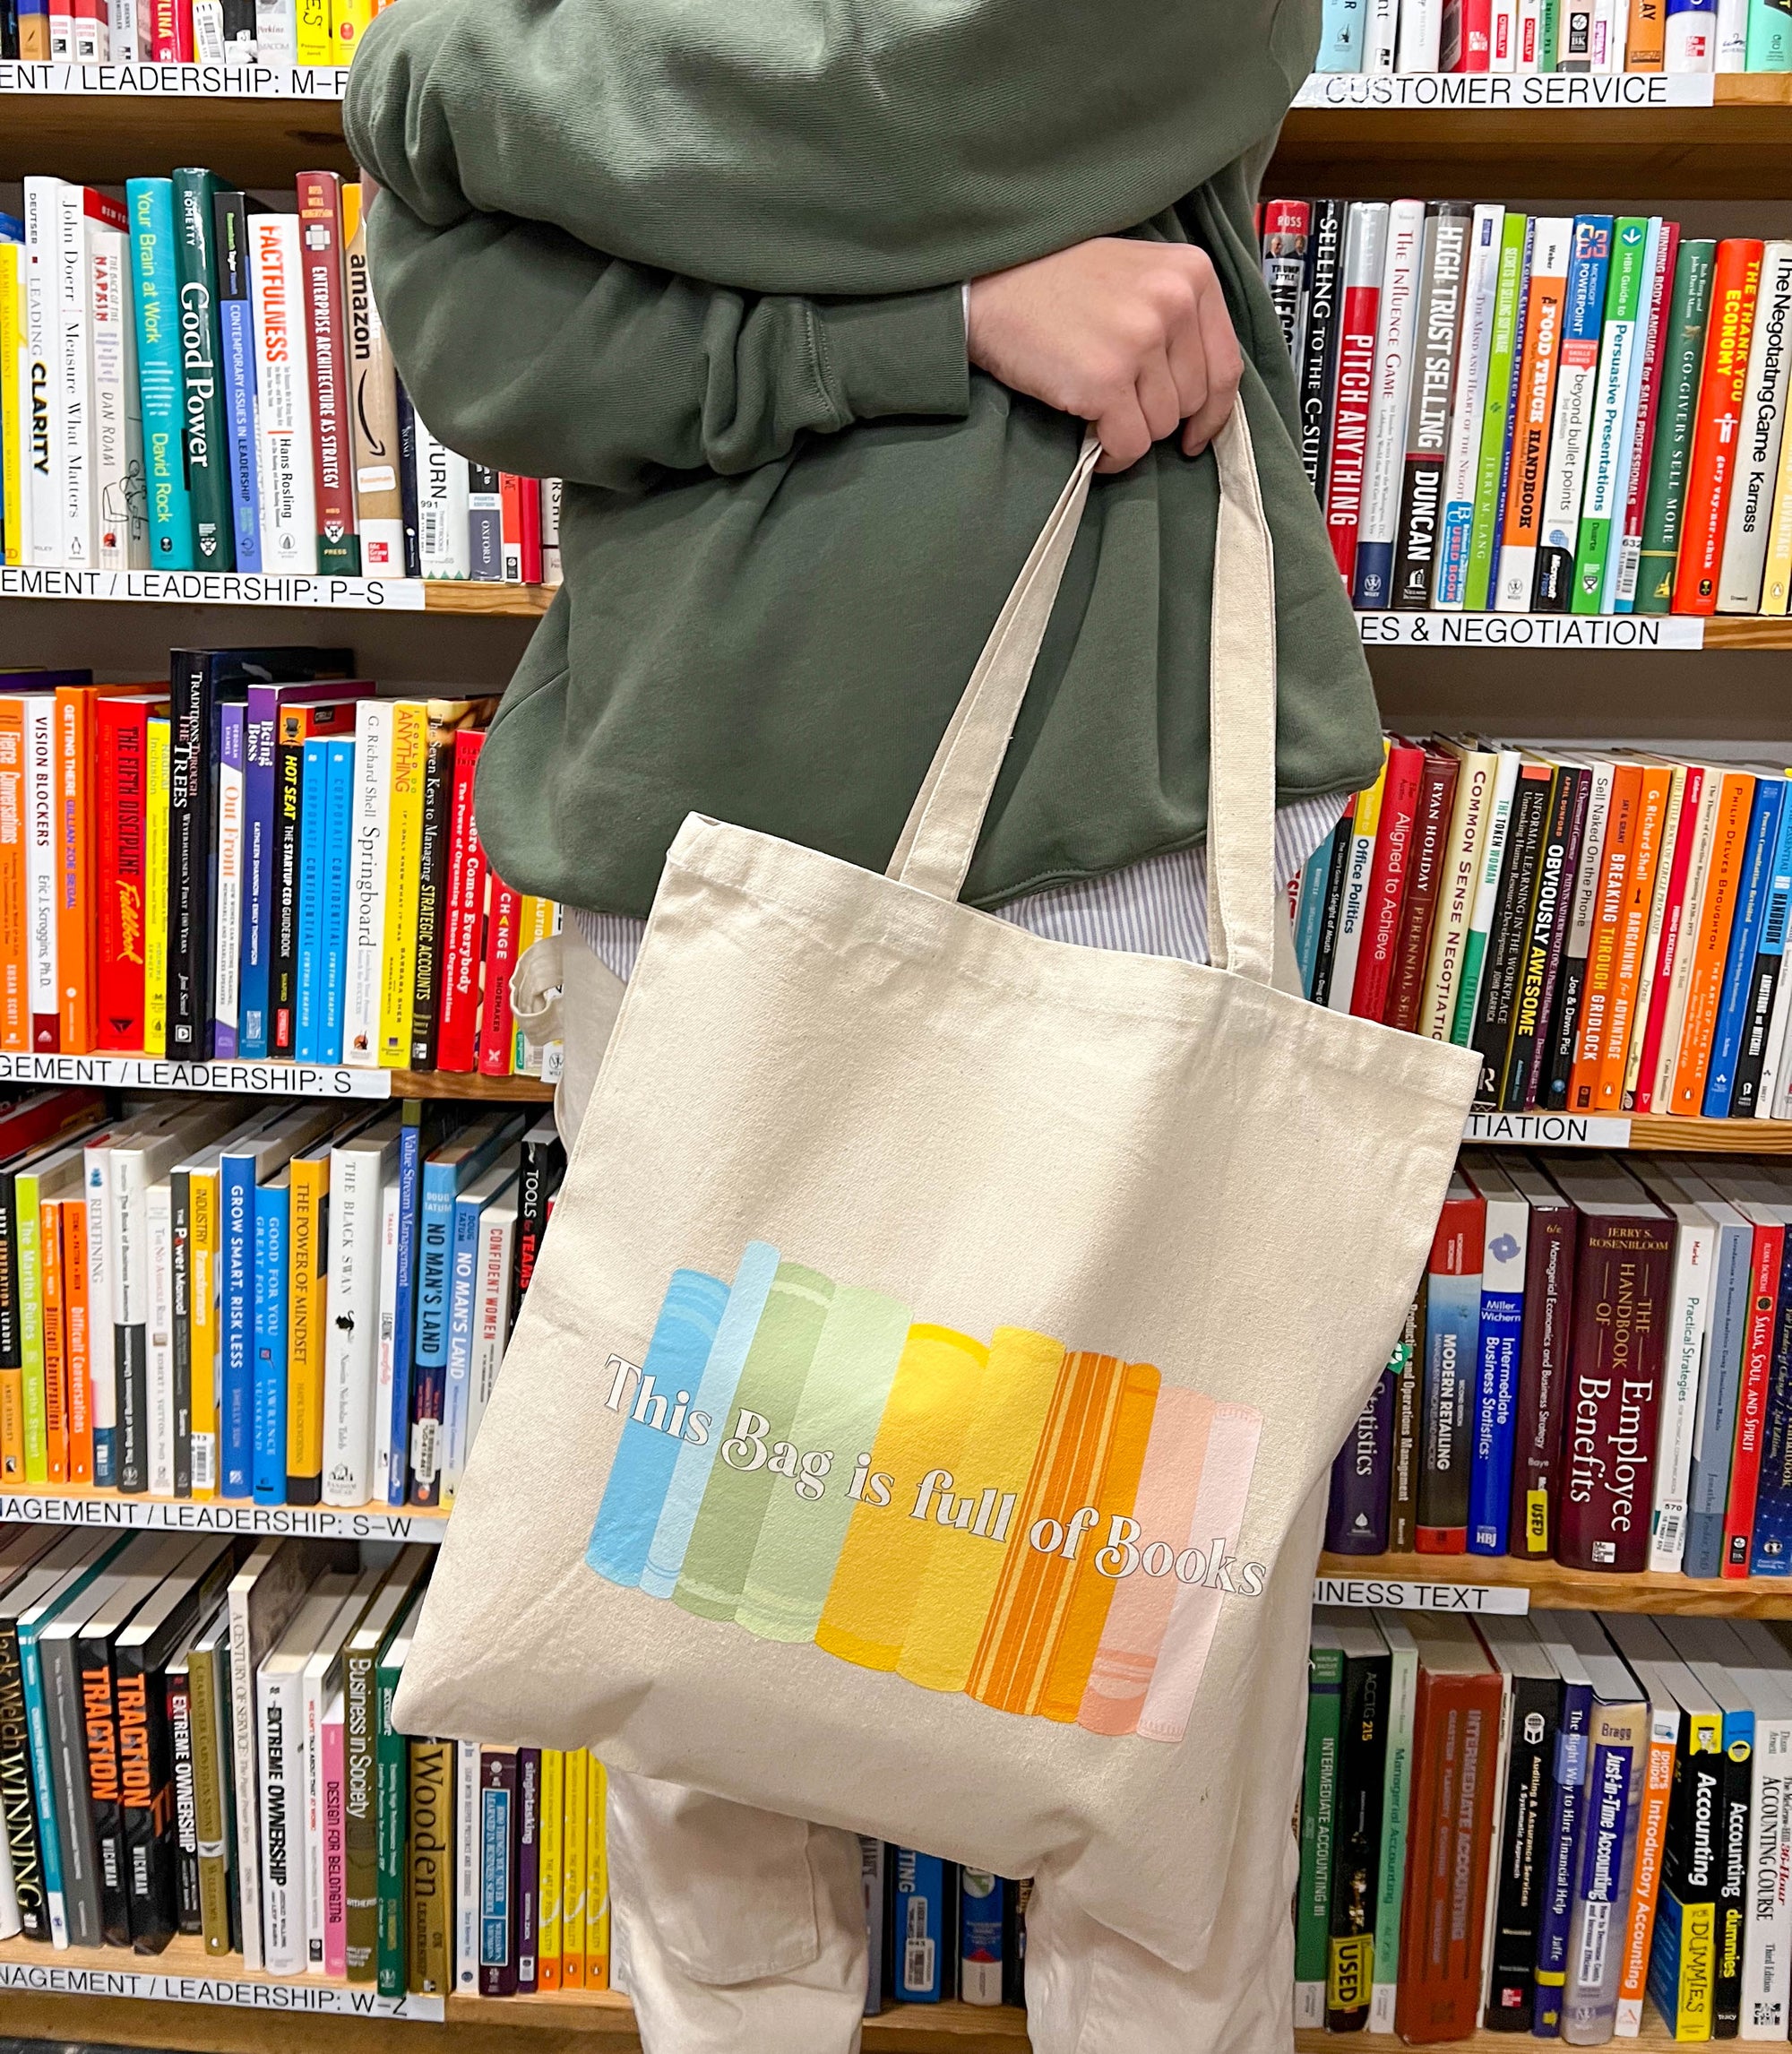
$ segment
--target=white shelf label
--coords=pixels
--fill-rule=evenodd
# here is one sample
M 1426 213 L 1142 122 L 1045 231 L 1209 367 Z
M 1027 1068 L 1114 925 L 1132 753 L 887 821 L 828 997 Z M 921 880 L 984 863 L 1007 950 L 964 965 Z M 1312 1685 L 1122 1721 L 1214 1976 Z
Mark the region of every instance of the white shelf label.
M 1486 1614 L 1527 1614 L 1529 1608 L 1529 1592 L 1525 1586 L 1425 1583 L 1321 1575 L 1314 1579 L 1314 1603 L 1322 1605 Z
M 386 1100 L 392 1096 L 392 1074 L 389 1070 L 252 1060 L 190 1061 L 140 1056 L 72 1055 L 0 1052 L 0 1081 L 135 1091 L 168 1090 L 363 1100 Z
M 1317 73 L 1305 80 L 1291 104 L 1297 108 L 1558 109 L 1710 107 L 1715 97 L 1712 74 L 1555 73 Z
M 157 1529 L 195 1532 L 241 1532 L 260 1536 L 439 1542 L 447 1520 L 443 1516 L 374 1508 L 345 1509 L 323 1506 L 261 1506 L 249 1502 L 217 1500 L 161 1500 L 144 1497 L 48 1491 L 0 1494 L 0 1520 L 30 1523 L 68 1524 L 121 1530 Z
M 1513 1113 L 1487 1111 L 1471 1113 L 1465 1123 L 1464 1142 L 1527 1145 L 1624 1150 L 1630 1145 L 1631 1124 L 1628 1118 L 1595 1117 L 1561 1113 Z
M 370 1986 L 338 1986 L 322 1981 L 277 1981 L 232 1976 L 151 1972 L 123 1967 L 99 1969 L 0 1961 L 0 1989 L 93 1997 L 155 2000 L 257 2009 L 443 2022 L 445 2012 L 442 1995 L 383 1998 Z
M 250 573 L 133 571 L 82 571 L 74 568 L 0 566 L 0 598 L 159 601 L 168 603 L 418 611 L 425 608 L 424 581 Z
M 1359 631 L 1364 646 L 1475 647 L 1587 650 L 1702 650 L 1704 643 L 1704 620 L 1698 617 L 1625 615 L 1591 616 L 1411 611 L 1357 614 Z
M 205 64 L 25 62 L 0 61 L 0 94 L 55 96 L 98 95 L 337 101 L 343 99 L 348 76 L 347 66 L 265 65 L 251 61 Z

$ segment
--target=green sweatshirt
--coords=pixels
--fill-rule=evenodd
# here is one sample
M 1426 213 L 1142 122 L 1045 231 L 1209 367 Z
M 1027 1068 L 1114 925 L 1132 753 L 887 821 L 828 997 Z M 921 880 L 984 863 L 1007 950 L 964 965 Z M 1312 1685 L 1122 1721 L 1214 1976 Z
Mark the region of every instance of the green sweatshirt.
M 1073 462 L 1081 427 L 967 368 L 960 280 L 1115 229 L 1201 244 L 1214 257 L 1245 350 L 1245 388 L 1277 552 L 1280 798 L 1357 790 L 1380 768 L 1377 716 L 1349 610 L 1295 444 L 1293 380 L 1254 255 L 1255 174 L 1317 39 L 1317 0 L 1105 0 L 1102 8 L 1044 8 L 1031 0 L 407 0 L 376 16 L 352 71 L 345 125 L 358 160 L 383 189 L 370 215 L 375 291 L 417 410 L 444 442 L 495 468 L 563 478 L 563 591 L 537 632 L 481 754 L 478 816 L 491 860 L 513 885 L 603 911 L 645 913 L 671 836 L 689 810 L 719 816 L 882 869 L 990 625 Z M 1205 833 L 1208 628 L 1217 489 L 1211 458 L 1184 459 L 1170 442 L 1124 475 L 1098 480 L 965 894 L 983 906 L 1194 842 Z

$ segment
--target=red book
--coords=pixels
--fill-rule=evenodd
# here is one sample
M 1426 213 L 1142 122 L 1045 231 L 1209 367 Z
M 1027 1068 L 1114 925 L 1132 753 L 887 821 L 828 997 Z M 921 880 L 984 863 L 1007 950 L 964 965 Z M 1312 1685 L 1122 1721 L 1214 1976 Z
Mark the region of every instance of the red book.
M 41 1145 L 54 1138 L 99 1118 L 105 1111 L 105 1099 L 100 1092 L 85 1088 L 47 1088 L 31 1092 L 13 1103 L 0 1118 L 0 1161 Z
M 1693 853 L 1694 831 L 1708 773 L 1703 766 L 1689 764 L 1663 911 L 1663 917 L 1638 1073 L 1635 1111 L 1648 1113 L 1653 1108 L 1653 1085 L 1660 1058 L 1675 962 L 1684 936 L 1686 885 Z
M 1383 236 L 1352 234 L 1362 218 L 1354 208 L 1347 229 L 1344 278 L 1340 297 L 1333 408 L 1326 484 L 1325 519 L 1335 560 L 1348 589 L 1352 584 L 1362 505 L 1367 440 L 1374 382 Z
M 1755 1202 L 1720 1175 L 1713 1174 L 1710 1185 L 1748 1220 L 1753 1230 L 1747 1314 L 1744 1334 L 1721 1573 L 1724 1578 L 1747 1577 L 1767 1420 L 1768 1393 L 1772 1373 L 1774 1333 L 1786 1230 L 1779 1208 Z
M 510 995 L 511 977 L 517 960 L 521 896 L 492 872 L 488 871 L 483 996 L 478 1032 L 478 1068 L 483 1074 L 505 1077 L 511 1074 L 513 1053 L 513 1020 Z
M 1446 4 L 1443 60 L 1445 69 L 1465 73 L 1486 73 L 1491 68 L 1493 0 L 1455 0 Z
M 144 1049 L 147 752 L 151 697 L 101 697 L 93 707 L 95 788 L 110 798 L 96 809 L 98 987 L 95 1048 L 103 1051 L 137 1051 Z
M 191 63 L 194 58 L 194 46 L 191 0 L 149 0 L 149 38 L 151 60 L 159 63 Z
M 520 479 L 521 519 L 521 582 L 531 585 L 542 583 L 542 483 L 536 479 Z
M 1572 1315 L 1577 1223 L 1574 1209 L 1535 1163 L 1522 1155 L 1495 1157 L 1529 1204 L 1524 1310 L 1514 1440 L 1509 1554 L 1525 1558 L 1546 1559 L 1553 1553 L 1556 1537 L 1563 1414 Z
M 1728 507 L 1740 443 L 1748 361 L 1763 252 L 1762 242 L 1751 238 L 1729 238 L 1719 243 L 1713 278 L 1705 353 L 1688 470 L 1672 609 L 1676 614 L 1712 615 L 1715 609 Z
M 1680 239 L 1680 224 L 1664 220 L 1660 226 L 1658 270 L 1650 283 L 1639 383 L 1635 432 L 1627 483 L 1618 593 L 1627 600 L 1633 597 L 1660 393 L 1663 344 Z
M 1486 1204 L 1459 1169 L 1452 1176 L 1435 1230 L 1427 1268 L 1423 1411 L 1425 1421 L 1414 1542 L 1417 1553 L 1466 1554 L 1473 1419 L 1479 1344 L 1480 1282 L 1484 1264 Z
M 353 462 L 348 414 L 340 176 L 334 172 L 300 172 L 297 180 L 301 246 L 300 264 L 310 345 L 313 444 L 319 574 L 358 576 L 361 568 L 353 492 Z
M 1455 758 L 1438 751 L 1426 750 L 1424 758 L 1389 998 L 1383 1019 L 1402 1031 L 1416 1031 L 1420 1015 L 1445 841 L 1448 835 L 1460 765 Z
M 1647 1565 L 1653 1497 L 1653 1463 L 1675 1243 L 1675 1222 L 1615 1161 L 1578 1163 L 1564 1158 L 1549 1160 L 1551 1177 L 1581 1213 L 1565 1411 L 1556 1559 L 1567 1566 L 1622 1574 L 1639 1574 Z
M 1407 1866 L 1395 2025 L 1400 2040 L 1419 2044 L 1469 2039 L 1479 2025 L 1482 1957 L 1503 1694 L 1502 1679 L 1468 1621 L 1431 1613 L 1414 1613 L 1404 1622 L 1417 1645 L 1411 1796 L 1407 1834 Z
M 474 816 L 474 780 L 484 731 L 461 729 L 454 736 L 454 767 L 451 800 L 446 903 L 435 1063 L 440 1071 L 471 1072 L 475 1067 L 476 1040 L 480 1009 L 481 938 L 487 895 L 487 869 Z
M 501 536 L 501 574 L 504 583 L 523 583 L 523 501 L 525 487 L 533 487 L 534 482 L 510 473 L 500 473 Z M 538 521 L 538 488 L 537 489 L 537 506 Z
M 1390 749 L 1374 850 L 1364 910 L 1363 936 L 1352 993 L 1351 1013 L 1379 1023 L 1384 1018 L 1391 983 L 1410 844 L 1424 764 L 1424 751 L 1409 744 L 1397 744 Z
M 62 1220 L 67 1387 L 68 1480 L 77 1485 L 93 1483 L 93 1449 L 91 1333 L 89 1291 L 86 1204 L 78 1200 L 63 1204 Z

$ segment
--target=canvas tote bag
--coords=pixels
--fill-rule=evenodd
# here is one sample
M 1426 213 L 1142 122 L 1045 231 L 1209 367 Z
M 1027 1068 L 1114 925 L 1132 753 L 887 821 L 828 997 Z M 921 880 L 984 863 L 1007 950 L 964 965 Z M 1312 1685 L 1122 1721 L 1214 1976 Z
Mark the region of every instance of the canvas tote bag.
M 1417 1284 L 1478 1078 L 1473 1054 L 1317 1007 L 1272 987 L 1275 645 L 1271 552 L 1242 408 L 1215 443 L 1221 488 L 1213 603 L 1209 879 L 1213 967 L 1059 945 L 956 902 L 1081 512 L 1097 450 L 1088 447 L 997 621 L 883 876 L 752 830 L 692 816 L 677 834 L 511 1348 L 462 1482 L 394 1711 L 402 1729 L 517 1745 L 594 1748 L 613 1765 L 1022 1876 L 1050 1861 L 1085 1911 L 1184 1968 L 1196 1964 L 1224 1897 L 1242 1800 L 1270 1756 L 1279 1836 L 1260 1865 L 1264 1915 L 1287 1917 L 1286 1825 L 1304 1707 L 1305 1622 L 1327 1467 L 1388 1359 Z

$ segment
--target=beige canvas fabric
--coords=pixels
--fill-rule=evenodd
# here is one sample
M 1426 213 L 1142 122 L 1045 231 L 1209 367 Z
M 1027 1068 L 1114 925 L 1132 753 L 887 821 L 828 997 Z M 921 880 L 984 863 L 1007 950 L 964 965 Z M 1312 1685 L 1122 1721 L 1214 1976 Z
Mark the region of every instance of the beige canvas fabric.
M 676 840 L 520 1323 L 461 1488 L 394 1713 L 406 1730 L 600 1750 L 616 1766 L 1019 1875 L 1047 1868 L 1088 1914 L 1185 1971 L 1210 1967 L 1287 1903 L 1287 1836 L 1261 1833 L 1292 1786 L 1305 1627 L 1324 1471 L 1388 1356 L 1418 1278 L 1478 1074 L 1473 1055 L 1313 1006 L 1275 988 L 1273 568 L 1246 429 L 1237 413 L 1216 444 L 1223 492 L 1215 590 L 1210 869 L 1213 967 L 1061 945 L 955 902 L 1088 492 L 1088 449 L 991 635 L 885 877 L 743 828 L 693 816 Z

